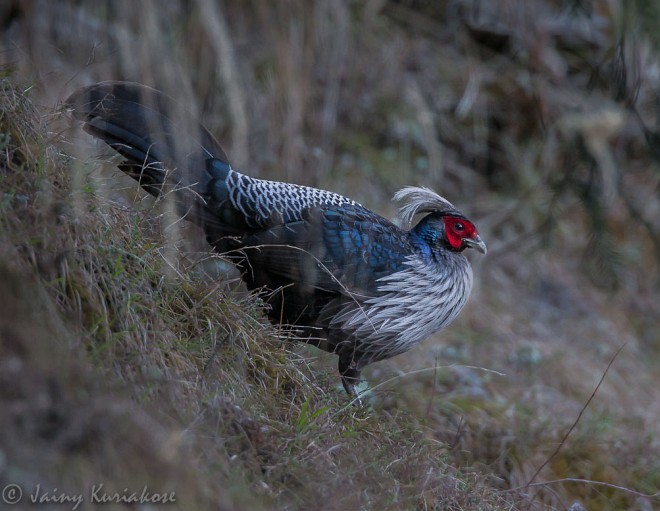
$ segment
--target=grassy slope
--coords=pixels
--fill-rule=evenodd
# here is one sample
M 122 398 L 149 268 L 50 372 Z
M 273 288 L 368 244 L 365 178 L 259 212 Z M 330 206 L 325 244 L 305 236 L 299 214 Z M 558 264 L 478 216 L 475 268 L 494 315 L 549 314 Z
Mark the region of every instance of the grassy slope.
M 346 396 L 335 387 L 335 375 L 313 374 L 289 343 L 263 320 L 254 298 L 229 294 L 182 259 L 173 276 L 163 248 L 167 239 L 143 226 L 151 215 L 100 201 L 82 187 L 76 198 L 70 189 L 71 161 L 55 151 L 27 100 L 6 78 L 0 85 L 0 131 L 4 139 L 0 169 L 0 292 L 4 304 L 0 311 L 0 379 L 0 444 L 3 450 L 2 483 L 18 483 L 29 493 L 38 484 L 74 495 L 102 482 L 109 491 L 140 490 L 146 484 L 152 493 L 175 492 L 179 509 L 289 508 L 356 509 L 499 509 L 513 506 L 477 477 L 460 473 L 450 465 L 447 446 L 425 437 L 418 420 L 405 412 L 359 409 L 347 405 Z
M 653 495 L 660 485 L 657 382 L 659 358 L 658 237 L 657 30 L 652 9 L 639 16 L 643 2 L 480 2 L 480 9 L 458 8 L 471 2 L 332 2 L 225 2 L 223 9 L 174 1 L 157 10 L 148 2 L 63 2 L 46 2 L 10 23 L 1 58 L 13 63 L 17 80 L 33 79 L 39 104 L 53 106 L 77 85 L 100 79 L 132 79 L 159 86 L 194 108 L 229 147 L 233 164 L 255 175 L 312 184 L 346 193 L 382 212 L 395 214 L 387 198 L 401 185 L 433 186 L 475 218 L 490 248 L 487 258 L 474 258 L 476 287 L 469 305 L 450 329 L 405 355 L 371 367 L 367 375 L 376 388 L 374 412 L 350 409 L 336 385 L 333 358 L 280 341 L 258 311 L 258 305 L 203 272 L 216 270 L 185 236 L 160 229 L 163 207 L 134 207 L 135 186 L 112 172 L 103 176 L 83 153 L 71 170 L 65 167 L 19 107 L 12 92 L 4 97 L 4 149 L 25 145 L 3 176 L 3 259 L 9 272 L 33 283 L 36 294 L 63 311 L 63 365 L 93 366 L 87 379 L 60 386 L 81 399 L 80 387 L 116 400 L 121 411 L 109 431 L 122 436 L 91 456 L 102 469 L 135 481 L 170 477 L 202 504 L 223 495 L 227 506 L 301 507 L 314 502 L 325 507 L 377 507 L 381 501 L 396 509 L 436 505 L 468 509 L 486 505 L 484 486 L 501 489 L 522 487 L 560 444 L 620 346 L 626 344 L 575 429 L 536 480 L 590 478 Z M 525 489 L 538 507 L 565 509 L 577 498 L 589 509 L 651 509 L 657 501 L 630 492 L 591 484 L 564 483 Z M 158 474 L 149 462 L 135 468 L 129 452 L 151 440 L 165 448 Z M 72 457 L 58 446 L 50 458 L 68 466 Z M 41 371 L 62 373 L 46 351 Z M 218 40 L 213 21 L 222 21 L 229 41 Z M 146 439 L 126 441 L 132 431 L 146 431 Z M 73 145 L 57 144 L 71 154 L 89 140 Z M 132 413 L 152 416 L 154 422 L 136 420 Z M 68 483 L 73 489 L 89 482 L 79 478 Z M 480 473 L 467 481 L 456 472 Z M 32 461 L 45 474 L 50 466 Z

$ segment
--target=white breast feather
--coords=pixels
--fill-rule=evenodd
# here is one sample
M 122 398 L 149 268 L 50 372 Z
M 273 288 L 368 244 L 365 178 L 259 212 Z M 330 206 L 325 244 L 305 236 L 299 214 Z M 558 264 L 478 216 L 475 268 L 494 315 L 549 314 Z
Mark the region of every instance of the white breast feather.
M 465 305 L 471 291 L 473 279 L 471 268 L 466 258 L 460 254 L 452 254 L 443 272 L 415 257 L 409 257 L 406 269 L 380 279 L 378 291 L 385 294 L 365 301 L 363 307 L 357 310 L 352 308 L 334 317 L 333 324 L 341 324 L 342 329 L 352 332 L 355 337 L 360 339 L 360 350 L 366 352 L 364 358 L 365 364 L 405 352 L 418 343 L 451 323 Z

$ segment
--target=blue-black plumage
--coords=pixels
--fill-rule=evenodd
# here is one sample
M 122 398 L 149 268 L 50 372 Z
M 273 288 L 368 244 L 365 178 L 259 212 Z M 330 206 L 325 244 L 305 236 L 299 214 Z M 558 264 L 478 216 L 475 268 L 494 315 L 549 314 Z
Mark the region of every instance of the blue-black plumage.
M 249 289 L 265 290 L 272 320 L 296 326 L 305 340 L 339 356 L 339 370 L 346 391 L 355 395 L 361 369 L 369 363 L 399 354 L 450 323 L 465 305 L 472 285 L 472 271 L 462 252 L 469 247 L 485 253 L 486 248 L 473 224 L 450 203 L 429 189 L 409 187 L 398 192 L 394 198 L 403 202 L 400 227 L 343 195 L 300 185 L 257 179 L 234 170 L 217 140 L 175 101 L 150 87 L 126 82 L 102 82 L 76 91 L 66 103 L 88 132 L 107 143 L 125 159 L 118 167 L 136 180 L 151 195 L 171 194 L 180 215 L 202 227 L 211 246 L 220 253 L 230 252 Z M 414 226 L 412 220 L 419 214 L 426 215 Z

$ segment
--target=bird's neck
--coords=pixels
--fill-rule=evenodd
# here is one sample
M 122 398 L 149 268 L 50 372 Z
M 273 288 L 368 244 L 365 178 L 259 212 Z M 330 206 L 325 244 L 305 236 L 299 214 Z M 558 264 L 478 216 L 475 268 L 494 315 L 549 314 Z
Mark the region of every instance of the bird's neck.
M 410 242 L 414 249 L 426 263 L 438 262 L 445 257 L 445 253 L 450 252 L 449 244 L 444 239 L 444 232 L 430 227 L 423 219 L 420 223 L 410 230 L 408 234 Z

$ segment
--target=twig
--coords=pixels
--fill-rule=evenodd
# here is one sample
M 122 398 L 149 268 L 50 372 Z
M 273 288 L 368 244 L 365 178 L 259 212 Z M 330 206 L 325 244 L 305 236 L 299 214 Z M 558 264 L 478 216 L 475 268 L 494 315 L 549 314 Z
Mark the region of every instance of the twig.
M 656 492 L 655 494 L 647 494 L 633 490 L 629 488 L 611 483 L 586 479 L 574 478 L 563 478 L 554 480 L 532 483 L 527 483 L 526 485 L 504 490 L 503 493 L 516 492 L 531 487 L 542 486 L 554 484 L 570 482 L 575 483 L 581 483 L 595 485 L 608 487 L 629 493 L 638 497 L 651 499 L 660 498 L 660 492 Z
M 435 372 L 440 368 L 446 368 L 459 367 L 478 370 L 485 372 L 489 374 L 494 374 L 498 376 L 504 376 L 506 374 L 495 370 L 477 366 L 463 365 L 454 364 L 438 366 L 437 363 L 432 367 L 428 367 L 410 371 L 403 374 L 394 376 L 386 380 L 382 381 L 376 385 L 368 389 L 368 392 L 372 392 L 396 380 L 405 376 L 409 376 L 426 372 L 432 370 Z M 338 413 L 351 406 L 359 400 L 359 398 L 355 398 L 346 405 L 338 410 L 337 413 Z
M 434 362 L 433 384 L 429 398 L 425 415 L 425 419 L 428 419 L 431 411 L 433 400 L 435 396 L 437 388 L 437 379 L 438 359 L 436 355 Z
M 542 483 L 533 484 L 533 482 L 540 473 L 554 458 L 559 452 L 565 443 L 568 437 L 580 421 L 583 414 L 597 393 L 609 370 L 617 357 L 625 346 L 624 343 L 615 353 L 608 364 L 597 385 L 591 394 L 589 398 L 580 411 L 577 417 L 569 429 L 564 435 L 556 449 L 552 454 L 536 471 L 529 481 L 521 488 L 525 489 L 533 485 L 535 486 Z

